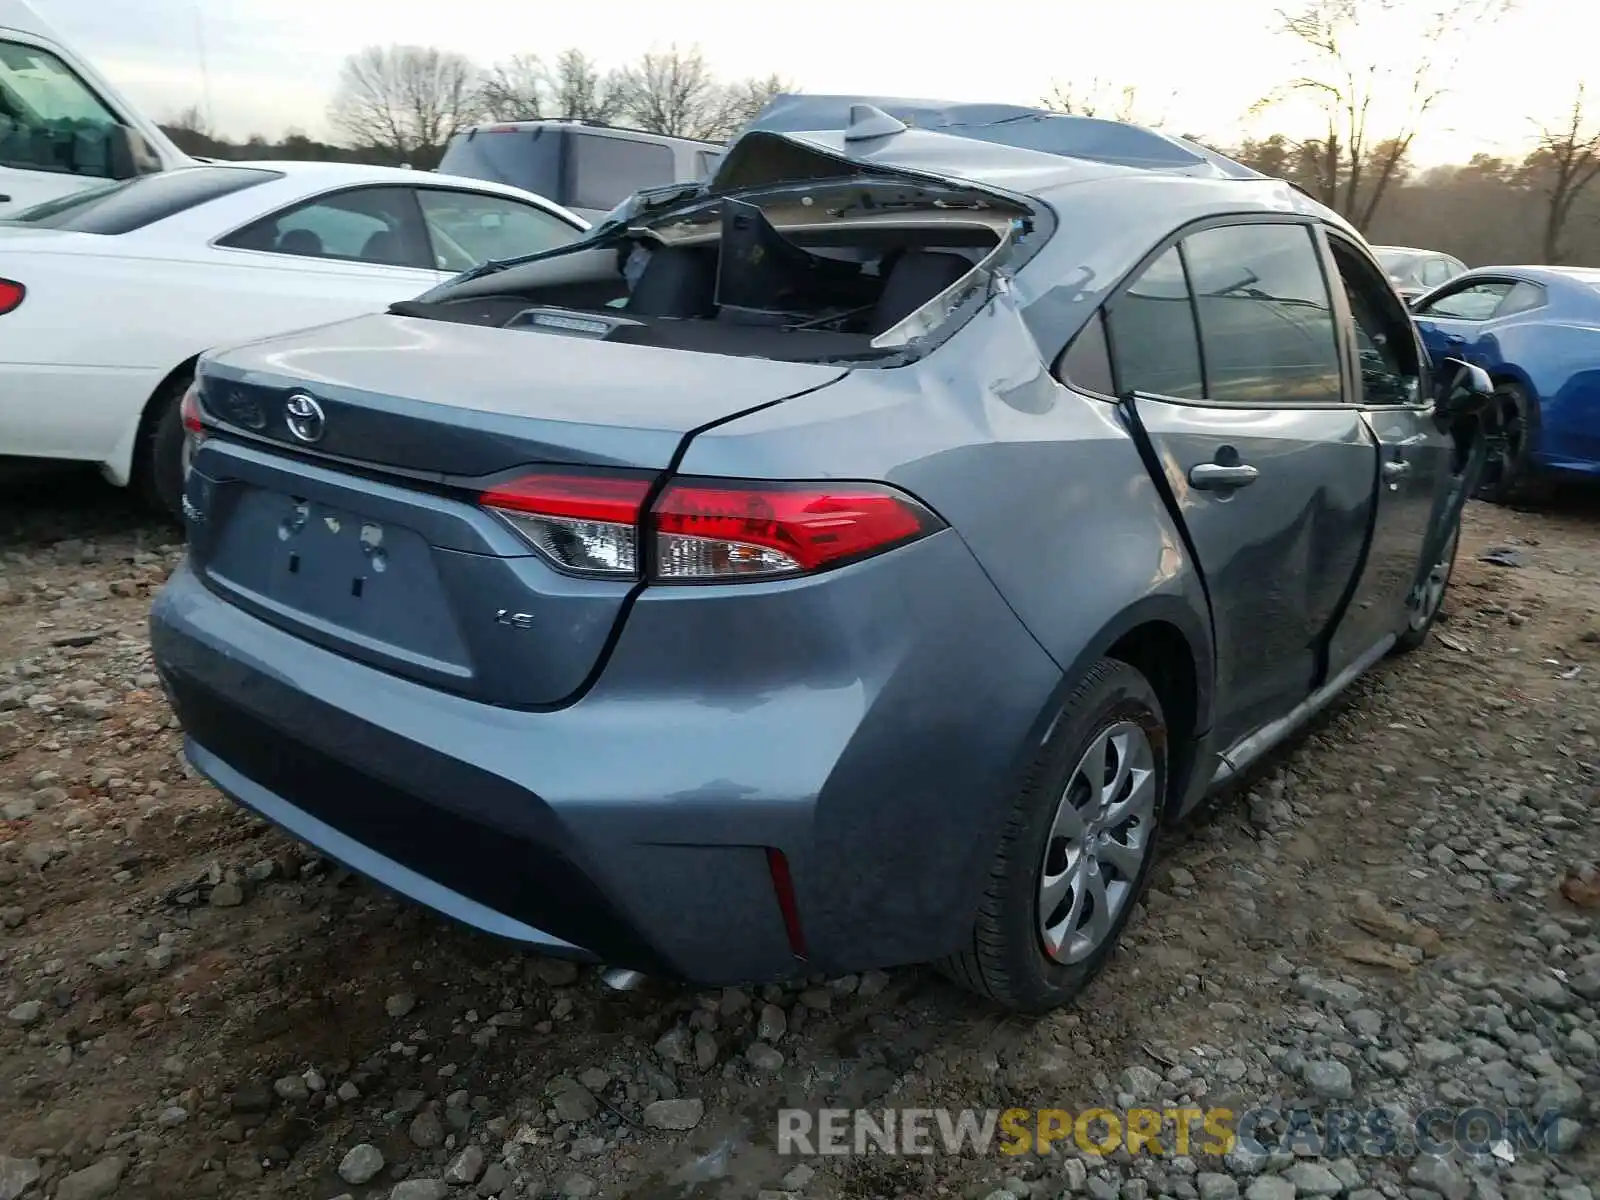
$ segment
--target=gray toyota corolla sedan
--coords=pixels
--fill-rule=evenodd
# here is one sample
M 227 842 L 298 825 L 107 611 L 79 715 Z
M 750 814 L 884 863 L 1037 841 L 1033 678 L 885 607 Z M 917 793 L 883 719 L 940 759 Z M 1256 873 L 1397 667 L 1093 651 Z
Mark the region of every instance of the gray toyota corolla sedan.
M 1008 107 L 797 95 L 777 98 L 731 147 L 710 181 L 639 194 L 575 246 L 483 267 L 383 313 L 207 354 L 187 403 L 189 557 L 154 605 L 152 642 L 194 765 L 230 796 L 351 867 L 443 913 L 543 951 L 712 984 L 929 961 L 1007 1007 L 1041 1011 L 1069 999 L 1103 964 L 1146 883 L 1163 826 L 1281 740 L 1379 658 L 1423 642 L 1450 577 L 1461 505 L 1481 455 L 1478 414 L 1491 385 L 1476 367 L 1426 363 L 1406 311 L 1357 232 L 1302 194 L 1191 143 L 1121 124 Z M 391 232 L 423 254 L 432 232 L 420 218 Z

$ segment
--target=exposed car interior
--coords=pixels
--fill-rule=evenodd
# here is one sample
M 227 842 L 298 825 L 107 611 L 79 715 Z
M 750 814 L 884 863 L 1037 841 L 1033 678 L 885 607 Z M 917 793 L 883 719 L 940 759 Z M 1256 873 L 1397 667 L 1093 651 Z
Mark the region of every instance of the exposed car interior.
M 458 281 L 423 299 L 393 305 L 394 314 L 677 349 L 795 361 L 865 360 L 891 353 L 910 339 L 912 320 L 931 304 L 947 314 L 985 285 L 993 268 L 1009 256 L 1027 210 L 1007 208 L 993 197 L 872 184 L 836 185 L 796 193 L 791 189 L 767 199 L 721 198 L 480 278 Z

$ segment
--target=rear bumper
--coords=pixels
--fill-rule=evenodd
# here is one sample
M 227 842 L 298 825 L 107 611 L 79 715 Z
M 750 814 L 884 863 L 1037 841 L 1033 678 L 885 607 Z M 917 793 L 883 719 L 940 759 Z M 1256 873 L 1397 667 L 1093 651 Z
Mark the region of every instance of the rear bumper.
M 768 865 L 768 847 L 788 858 L 810 969 L 834 972 L 934 959 L 963 945 L 1022 761 L 1061 674 L 1002 601 L 952 532 L 817 579 L 759 587 L 766 600 L 730 589 L 647 589 L 634 606 L 599 682 L 577 704 L 549 713 L 489 707 L 388 674 L 297 639 L 216 597 L 184 566 L 153 606 L 151 644 L 186 734 L 189 760 L 227 794 L 359 872 L 469 925 L 553 952 L 717 985 L 792 976 L 797 966 Z M 734 628 L 747 612 L 765 623 L 762 649 L 738 662 L 717 662 L 706 631 L 718 629 L 747 649 L 751 630 Z M 885 608 L 884 571 L 892 572 L 895 603 Z

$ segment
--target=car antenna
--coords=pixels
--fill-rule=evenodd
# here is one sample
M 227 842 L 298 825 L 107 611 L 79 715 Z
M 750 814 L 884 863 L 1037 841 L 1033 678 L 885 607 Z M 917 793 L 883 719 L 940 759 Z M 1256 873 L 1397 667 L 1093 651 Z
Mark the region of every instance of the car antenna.
M 845 142 L 866 140 L 893 135 L 907 131 L 908 126 L 881 109 L 869 104 L 852 104 L 849 113 L 849 123 L 844 135 Z

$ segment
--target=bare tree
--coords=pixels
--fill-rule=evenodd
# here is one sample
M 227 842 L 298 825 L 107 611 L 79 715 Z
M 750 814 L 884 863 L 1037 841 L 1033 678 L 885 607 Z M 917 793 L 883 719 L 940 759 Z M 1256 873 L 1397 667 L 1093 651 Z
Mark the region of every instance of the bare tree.
M 1126 122 L 1158 128 L 1165 122 L 1166 106 L 1174 97 L 1169 96 L 1159 112 L 1150 110 L 1142 104 L 1137 89 L 1130 85 L 1120 85 L 1095 77 L 1080 87 L 1057 83 L 1040 102 L 1042 107 L 1069 115 Z
M 726 90 L 727 112 L 731 127 L 724 134 L 730 134 L 752 119 L 776 96 L 797 92 L 802 90 L 792 82 L 776 74 L 762 78 L 749 78 L 730 85 Z
M 484 115 L 495 121 L 537 120 L 544 116 L 544 101 L 547 90 L 547 76 L 543 64 L 536 56 L 515 55 L 505 62 L 496 64 L 484 75 L 480 96 Z
M 1580 82 L 1567 115 L 1561 125 L 1541 128 L 1538 144 L 1523 163 L 1523 174 L 1529 181 L 1539 186 L 1547 202 L 1542 237 L 1542 262 L 1560 265 L 1566 260 L 1562 239 L 1574 206 L 1600 173 L 1600 128 L 1586 109 L 1585 86 Z
M 630 116 L 642 129 L 667 135 L 715 140 L 726 136 L 737 123 L 737 112 L 732 98 L 715 76 L 698 46 L 682 51 L 675 44 L 666 51 L 647 52 L 637 63 L 623 70 L 621 77 Z
M 163 129 L 171 130 L 175 129 L 209 138 L 213 136 L 213 131 L 198 105 L 188 105 L 162 123 Z
M 1364 231 L 1370 226 L 1389 187 L 1403 177 L 1410 148 L 1423 119 L 1445 93 L 1449 75 L 1469 35 L 1477 35 L 1510 8 L 1515 0 L 1306 0 L 1299 9 L 1278 11 L 1281 32 L 1303 49 L 1302 74 L 1255 106 L 1256 112 L 1295 96 L 1310 100 L 1317 112 L 1322 131 L 1304 144 L 1320 198 Z M 1374 128 L 1374 113 L 1397 112 L 1389 129 Z M 1394 27 L 1399 18 L 1420 23 L 1404 35 Z
M 451 135 L 481 116 L 480 72 L 466 56 L 434 47 L 408 46 L 370 47 L 345 59 L 329 115 L 330 123 L 355 144 L 379 147 L 398 161 L 422 167 L 434 167 Z
M 603 73 L 580 49 L 572 48 L 560 54 L 545 81 L 548 91 L 548 108 L 551 115 L 564 118 L 610 123 L 622 115 L 627 106 L 628 94 L 617 72 Z

